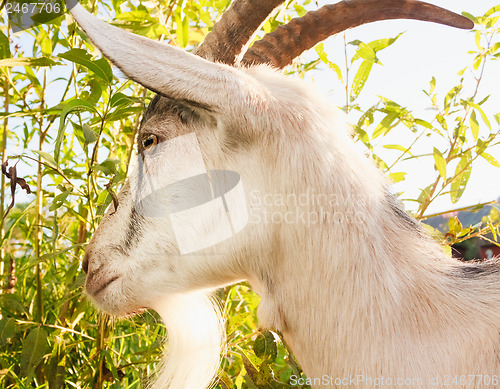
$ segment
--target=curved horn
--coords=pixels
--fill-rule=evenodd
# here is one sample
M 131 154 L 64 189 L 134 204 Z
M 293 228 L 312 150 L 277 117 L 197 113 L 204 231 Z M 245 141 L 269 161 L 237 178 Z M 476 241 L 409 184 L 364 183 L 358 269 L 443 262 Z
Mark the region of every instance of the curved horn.
M 241 52 L 243 47 L 247 44 L 254 33 L 274 9 L 284 2 L 284 0 L 265 0 L 261 1 L 251 0 L 236 0 L 213 27 L 212 31 L 206 36 L 203 42 L 194 53 L 206 59 L 232 65 L 235 63 L 236 58 Z
M 272 33 L 265 35 L 263 39 L 256 42 L 246 53 L 241 62 L 245 66 L 265 63 L 270 64 L 277 68 L 282 68 L 292 63 L 293 59 L 320 42 L 332 35 L 356 26 L 375 21 L 390 19 L 413 19 L 433 22 L 463 29 L 473 29 L 474 23 L 467 18 L 437 6 L 415 0 L 345 0 L 338 3 L 324 6 L 316 11 L 309 12 L 303 17 L 294 19 L 287 24 L 280 26 Z

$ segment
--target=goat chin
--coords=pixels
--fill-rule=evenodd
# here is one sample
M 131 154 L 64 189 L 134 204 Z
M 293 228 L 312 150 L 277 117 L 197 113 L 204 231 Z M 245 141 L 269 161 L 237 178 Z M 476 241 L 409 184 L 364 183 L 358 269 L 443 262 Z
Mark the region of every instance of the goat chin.
M 205 388 L 213 386 L 215 373 L 219 370 L 220 357 L 225 340 L 225 332 L 221 312 L 218 305 L 208 292 L 201 292 L 197 291 L 185 294 L 177 294 L 166 297 L 155 304 L 154 308 L 161 316 L 167 328 L 168 334 L 168 351 L 157 372 L 156 376 L 148 386 L 149 389 L 182 389 Z

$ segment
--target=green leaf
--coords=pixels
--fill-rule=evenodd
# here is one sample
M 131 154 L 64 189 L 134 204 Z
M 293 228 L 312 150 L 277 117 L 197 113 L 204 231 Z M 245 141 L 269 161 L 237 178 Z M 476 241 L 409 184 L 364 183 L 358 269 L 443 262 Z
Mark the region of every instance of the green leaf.
M 470 151 L 462 156 L 458 165 L 457 166 L 451 187 L 450 195 L 451 197 L 451 201 L 456 204 L 461 197 L 465 189 L 470 176 L 472 165 L 471 163 L 472 159 L 470 153 Z
M 10 342 L 12 338 L 13 338 L 15 334 L 16 328 L 15 320 L 13 318 L 5 317 L 0 320 L 0 345 L 4 345 Z
M 447 114 L 448 113 L 452 103 L 452 100 L 455 99 L 460 92 L 462 88 L 462 85 L 458 85 L 453 88 L 449 91 L 445 97 L 444 102 L 445 113 Z
M 10 44 L 9 40 L 5 34 L 1 31 L 0 32 L 0 59 L 10 58 L 11 56 L 10 48 Z
M 217 374 L 217 376 L 219 380 L 219 384 L 223 385 L 222 386 L 222 389 L 233 389 L 234 387 L 233 383 L 231 379 L 227 374 L 227 373 L 222 370 L 220 370 Z
M 0 295 L 0 306 L 4 309 L 11 313 L 21 313 L 27 315 L 29 314 L 23 302 L 20 297 L 16 294 L 7 293 Z
M 463 227 L 461 223 L 457 217 L 456 216 L 451 218 L 448 221 L 449 232 L 453 234 L 457 237 L 459 236 L 461 231 L 462 231 Z
M 481 44 L 481 31 L 477 30 L 475 33 L 475 42 L 476 46 L 480 51 L 484 50 L 484 49 Z
M 243 313 L 233 316 L 230 319 L 227 326 L 227 334 L 229 335 L 231 334 L 237 329 L 251 316 L 252 316 L 252 312 L 243 312 Z
M 258 381 L 259 377 L 258 373 L 258 369 L 257 367 L 261 365 L 262 361 L 262 360 L 251 353 L 241 352 L 242 360 L 246 371 L 249 376 L 255 385 Z
M 106 362 L 106 367 L 110 370 L 115 381 L 117 381 L 119 378 L 117 370 L 112 357 L 109 351 L 105 349 L 105 350 L 100 351 L 104 354 Z
M 363 59 L 370 62 L 374 63 L 378 63 L 380 62 L 376 55 L 375 51 L 369 46 L 363 42 L 359 42 L 358 46 L 359 48 L 356 53 L 357 54 Z
M 479 124 L 477 120 L 476 113 L 477 112 L 473 111 L 470 117 L 470 126 L 474 141 L 477 141 L 479 134 Z
M 135 101 L 132 97 L 124 95 L 123 93 L 119 92 L 113 95 L 110 100 L 110 107 L 114 107 L 122 105 L 127 105 L 131 104 Z
M 409 152 L 408 151 L 408 148 L 401 145 L 393 144 L 390 144 L 382 146 L 387 149 L 392 149 L 404 152 L 405 153 Z
M 479 155 L 488 161 L 492 166 L 499 167 L 500 169 L 500 163 L 491 155 L 487 153 L 483 152 Z
M 373 62 L 367 61 L 363 61 L 358 70 L 354 78 L 351 89 L 351 102 L 355 100 L 359 95 L 363 88 L 371 71 L 373 66 Z
M 438 149 L 434 147 L 433 156 L 434 156 L 435 166 L 441 177 L 442 177 L 445 181 L 447 176 L 446 167 L 446 161 L 443 156 L 442 154 Z
M 186 16 L 181 20 L 180 14 L 176 14 L 175 16 L 176 28 L 176 32 L 177 38 L 179 42 L 180 47 L 184 48 L 188 45 L 189 39 L 189 20 L 187 16 Z
M 30 58 L 19 57 L 15 58 L 0 59 L 0 67 L 28 66 L 50 66 L 57 65 L 56 62 L 46 57 Z
M 91 144 L 97 141 L 98 137 L 94 130 L 86 123 L 82 125 L 82 130 L 84 137 L 85 141 L 85 145 Z
M 93 60 L 90 54 L 86 50 L 82 49 L 71 49 L 64 53 L 58 55 L 58 57 L 65 59 L 83 66 L 90 70 L 99 77 L 108 83 L 111 83 L 113 76 L 111 67 L 106 59 L 102 58 L 98 60 Z
M 484 15 L 484 17 L 488 17 L 497 12 L 500 12 L 500 4 L 489 9 Z
M 463 10 L 462 15 L 470 19 L 475 23 L 477 23 L 477 18 L 471 14 L 464 11 Z
M 327 64 L 327 65 L 330 69 L 336 73 L 337 77 L 340 81 L 343 81 L 342 73 L 340 67 L 336 64 L 332 62 L 327 58 L 327 54 L 324 50 L 324 45 L 325 44 L 321 43 L 317 45 L 316 45 L 315 49 L 319 57 L 323 63 Z
M 33 152 L 38 154 L 49 166 L 55 169 L 59 168 L 56 162 L 52 156 L 48 153 L 43 151 L 37 150 L 33 150 Z
M 35 327 L 23 341 L 20 366 L 21 376 L 28 377 L 29 382 L 34 373 L 34 370 L 42 360 L 47 348 L 47 335 L 44 329 L 40 327 Z
M 376 40 L 369 43 L 368 44 L 368 45 L 375 53 L 388 47 L 397 41 L 403 34 L 404 33 L 399 33 L 396 37 L 392 38 L 388 38 Z
M 429 200 L 431 191 L 433 185 L 431 183 L 429 186 L 424 189 L 422 189 L 417 201 L 419 204 L 423 204 L 427 202 Z
M 267 360 L 273 363 L 276 358 L 277 354 L 277 346 L 276 341 L 272 332 L 268 331 L 264 331 L 257 336 L 253 344 L 253 349 L 256 356 L 263 360 Z
M 407 173 L 403 172 L 393 172 L 395 173 L 390 173 L 388 177 L 392 182 L 396 183 L 404 180 Z
M 53 211 L 61 207 L 68 196 L 71 192 L 71 190 L 67 190 L 54 197 L 54 198 L 49 208 L 49 211 Z
M 60 149 L 62 140 L 63 140 L 65 127 L 65 121 L 68 114 L 72 112 L 79 111 L 95 111 L 94 106 L 87 101 L 83 100 L 76 99 L 68 102 L 63 106 L 60 118 L 59 128 L 55 143 L 54 152 L 55 162 L 57 163 L 59 160 Z
M 382 133 L 386 134 L 396 125 L 393 125 L 394 121 L 399 118 L 400 112 L 394 111 L 388 113 L 385 117 L 379 124 L 374 131 L 372 137 L 374 139 L 381 135 Z
M 102 87 L 98 80 L 97 79 L 93 79 L 89 81 L 90 87 L 90 93 L 88 97 L 84 100 L 86 101 L 93 105 L 97 104 L 102 95 Z
M 435 89 L 436 84 L 436 80 L 435 77 L 432 77 L 430 84 L 430 93 L 432 93 Z
M 64 341 L 60 341 L 55 343 L 52 351 L 52 355 L 49 362 L 48 367 L 48 377 L 49 389 L 59 389 L 64 387 L 64 382 L 66 369 L 65 362 L 66 362 L 65 347 Z

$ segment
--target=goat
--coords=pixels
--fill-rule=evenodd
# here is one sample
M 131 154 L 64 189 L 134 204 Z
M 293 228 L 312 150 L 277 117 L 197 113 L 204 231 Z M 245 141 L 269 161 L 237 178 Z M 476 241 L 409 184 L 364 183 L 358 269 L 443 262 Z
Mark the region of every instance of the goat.
M 244 50 L 253 33 L 282 0 L 236 0 L 194 54 L 114 28 L 90 15 L 74 0 L 68 0 L 68 9 L 94 44 L 128 77 L 157 93 L 144 115 L 138 136 L 139 167 L 119 194 L 119 208 L 106 213 L 87 248 L 83 263 L 87 293 L 99 308 L 118 316 L 129 315 L 148 307 L 157 310 L 167 325 L 169 353 L 155 384 L 157 388 L 194 389 L 209 387 L 218 366 L 224 336 L 219 313 L 209 294 L 213 289 L 247 279 L 262 299 L 258 311 L 260 326 L 281 331 L 314 387 L 370 387 L 379 384 L 389 388 L 402 386 L 401 380 L 414 380 L 410 387 L 443 388 L 453 384 L 452 377 L 467 377 L 466 388 L 489 388 L 479 375 L 490 377 L 490 384 L 500 371 L 500 262 L 497 258 L 481 264 L 467 264 L 451 260 L 389 193 L 387 180 L 371 162 L 356 151 L 341 116 L 303 82 L 286 79 L 277 72 L 305 50 L 334 33 L 375 20 L 409 18 L 430 21 L 461 28 L 473 28 L 472 21 L 438 7 L 415 0 L 345 0 L 297 18 Z M 143 176 L 173 184 L 183 178 L 192 155 L 201 154 L 203 166 L 239 173 L 251 219 L 242 230 L 228 238 L 194 252 L 181 254 L 170 217 L 150 217 L 137 208 L 136 193 L 142 191 Z M 167 147 L 171 152 L 156 148 L 191 134 L 196 153 L 184 148 Z M 272 215 L 316 214 L 315 220 L 298 218 L 294 221 L 254 218 L 265 212 Z M 305 194 L 309 201 L 272 201 L 279 194 L 296 199 Z M 153 198 L 151 206 L 161 208 L 160 198 Z M 319 194 L 331 195 L 329 203 L 323 203 Z M 208 230 L 219 229 L 214 221 Z

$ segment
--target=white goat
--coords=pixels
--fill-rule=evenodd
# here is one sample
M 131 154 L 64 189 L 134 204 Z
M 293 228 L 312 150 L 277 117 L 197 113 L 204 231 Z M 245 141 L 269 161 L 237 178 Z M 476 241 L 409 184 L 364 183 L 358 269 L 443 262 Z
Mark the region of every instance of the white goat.
M 87 272 L 86 291 L 98 307 L 115 315 L 128 315 L 145 308 L 155 308 L 165 321 L 169 336 L 169 358 L 159 373 L 156 388 L 197 389 L 208 387 L 218 366 L 223 334 L 220 316 L 208 295 L 212 289 L 247 279 L 262 298 L 258 313 L 261 327 L 281 330 L 314 387 L 395 387 L 444 388 L 450 386 L 488 388 L 497 384 L 500 371 L 500 266 L 498 258 L 481 264 L 465 264 L 451 260 L 412 218 L 408 217 L 388 191 L 388 183 L 372 163 L 357 152 L 343 123 L 335 124 L 339 114 L 303 82 L 286 79 L 268 66 L 249 66 L 266 63 L 281 69 L 300 53 L 331 34 L 370 21 L 395 18 L 412 18 L 437 22 L 463 28 L 473 27 L 469 20 L 432 5 L 412 0 L 346 0 L 305 15 L 258 41 L 246 53 L 243 48 L 262 21 L 282 0 L 236 0 L 197 51 L 197 56 L 105 24 L 86 12 L 75 0 L 68 4 L 75 19 L 103 54 L 132 79 L 158 93 L 145 114 L 138 137 L 139 154 L 152 156 L 120 193 L 118 210 L 106 214 L 89 244 L 82 268 Z M 184 175 L 171 168 L 164 178 L 164 168 L 174 162 L 170 154 L 154 147 L 194 132 L 204 164 L 210 168 L 231 170 L 240 174 L 248 202 L 250 222 L 233 237 L 196 252 L 181 255 L 171 218 L 149 217 L 138 211 L 134 195 L 143 189 L 138 183 L 146 170 L 151 179 L 176 182 Z M 216 222 L 209 229 L 218 230 Z

